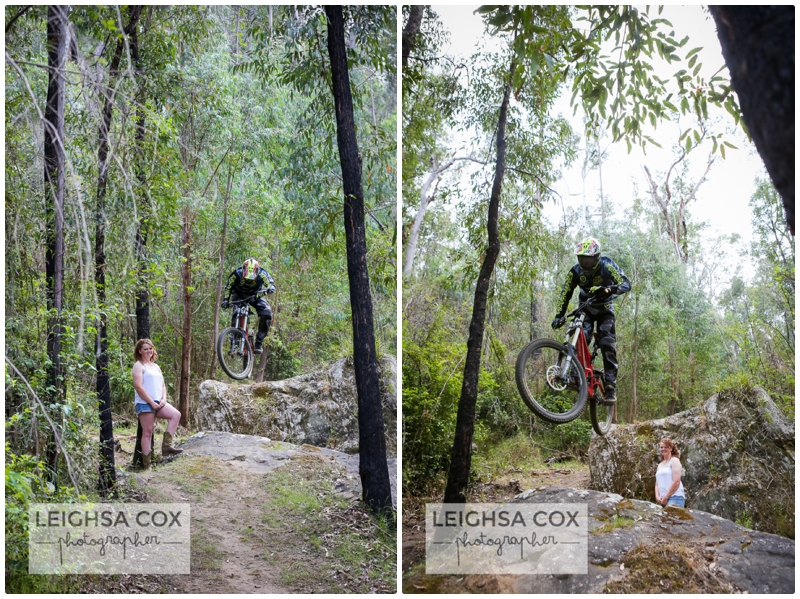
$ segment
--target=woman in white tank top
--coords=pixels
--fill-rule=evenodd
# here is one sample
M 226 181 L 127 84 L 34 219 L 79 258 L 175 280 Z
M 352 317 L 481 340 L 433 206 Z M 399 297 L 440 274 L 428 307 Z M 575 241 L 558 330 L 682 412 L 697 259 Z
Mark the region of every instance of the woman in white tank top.
M 134 350 L 135 363 L 132 370 L 133 383 L 135 391 L 135 408 L 142 427 L 142 437 L 141 441 L 144 469 L 149 469 L 151 464 L 152 435 L 155 419 L 160 418 L 169 420 L 162 444 L 162 456 L 183 453 L 180 449 L 174 448 L 172 436 L 178 427 L 181 415 L 177 409 L 167 403 L 167 395 L 164 380 L 160 368 L 155 362 L 157 355 L 153 343 L 148 339 L 140 339 L 137 343 Z
M 685 492 L 681 481 L 682 467 L 679 459 L 680 453 L 678 449 L 670 439 L 664 438 L 659 443 L 659 454 L 662 460 L 657 469 L 656 476 L 655 492 L 656 502 L 663 506 L 672 505 L 680 508 L 685 506 Z

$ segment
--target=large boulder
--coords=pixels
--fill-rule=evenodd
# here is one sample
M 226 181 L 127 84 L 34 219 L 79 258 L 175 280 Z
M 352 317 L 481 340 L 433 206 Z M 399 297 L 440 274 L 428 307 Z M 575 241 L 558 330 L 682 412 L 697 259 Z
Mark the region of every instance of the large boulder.
M 659 439 L 666 437 L 675 441 L 680 450 L 687 507 L 708 512 L 745 525 L 750 528 L 794 538 L 794 496 L 795 482 L 794 429 L 763 389 L 724 391 L 714 395 L 699 406 L 663 419 L 615 427 L 605 437 L 593 436 L 589 450 L 591 489 L 619 494 L 625 497 L 654 501 L 655 472 L 658 463 L 657 446 Z
M 241 385 L 233 385 L 209 379 L 200 384 L 198 403 L 193 415 L 196 427 L 201 430 L 227 432 L 263 436 L 274 440 L 325 447 L 349 453 L 357 453 L 359 440 L 357 399 L 354 368 L 351 358 L 342 358 L 325 370 L 284 380 Z M 388 455 L 396 456 L 397 399 L 396 390 L 396 361 L 388 355 L 380 360 L 379 368 L 384 427 Z
M 552 594 L 575 593 L 648 593 L 659 592 L 694 593 L 794 593 L 794 541 L 772 534 L 750 530 L 717 516 L 696 510 L 660 506 L 614 494 L 560 487 L 541 487 L 526 491 L 515 498 L 515 502 L 540 503 L 587 503 L 589 519 L 588 575 L 552 575 L 532 574 L 519 577 L 514 582 L 514 592 L 520 593 Z

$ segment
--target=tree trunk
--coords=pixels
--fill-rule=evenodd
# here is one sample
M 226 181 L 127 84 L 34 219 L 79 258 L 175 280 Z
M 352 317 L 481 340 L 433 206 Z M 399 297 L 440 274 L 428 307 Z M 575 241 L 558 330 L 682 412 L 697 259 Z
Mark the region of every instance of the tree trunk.
M 639 303 L 638 292 L 635 297 L 634 312 L 634 329 L 633 352 L 632 386 L 632 409 L 631 422 L 636 422 L 638 409 L 638 397 L 637 393 L 638 373 L 638 309 Z
M 68 31 L 67 6 L 48 6 L 47 21 L 48 85 L 44 122 L 44 188 L 46 219 L 46 285 L 48 317 L 47 326 L 47 350 L 50 363 L 47 374 L 47 382 L 50 405 L 63 404 L 66 392 L 61 355 L 63 279 L 64 271 L 63 253 L 64 249 L 64 216 L 63 212 L 65 179 L 64 110 Z M 46 450 L 46 458 L 52 482 L 56 483 L 58 454 L 54 435 L 51 431 Z
M 138 219 L 134 242 L 137 265 L 137 289 L 135 293 L 135 308 L 137 331 L 137 339 L 150 339 L 149 304 L 149 294 L 147 274 L 148 260 L 146 245 L 150 220 L 147 216 L 149 212 L 148 197 L 146 189 L 146 177 L 144 165 L 145 117 L 144 105 L 145 101 L 143 88 L 140 88 L 136 105 L 135 138 L 136 155 L 134 169 L 138 183 L 136 195 L 138 210 Z M 138 27 L 134 27 L 130 33 L 130 50 L 137 77 L 140 81 L 143 75 L 139 54 Z M 137 436 L 131 466 L 135 468 L 143 467 L 141 446 L 142 428 L 137 417 Z
M 425 8 L 423 5 L 411 5 L 409 19 L 403 31 L 402 38 L 402 68 L 405 69 L 411 49 L 414 45 L 416 36 L 419 31 Z
M 484 330 L 484 324 L 488 294 L 491 278 L 500 248 L 498 229 L 498 215 L 505 165 L 505 132 L 510 91 L 510 84 L 506 83 L 504 94 L 500 110 L 497 132 L 497 158 L 495 176 L 488 211 L 487 225 L 488 245 L 476 286 L 467 350 L 461 394 L 458 407 L 455 436 L 449 473 L 444 498 L 444 503 L 465 503 L 467 486 L 471 465 L 472 444 L 474 432 L 475 414 L 481 358 L 480 354 Z M 512 60 L 509 76 L 510 81 L 515 69 L 515 65 Z
M 189 390 L 191 355 L 191 317 L 192 313 L 191 306 L 191 230 L 192 226 L 190 210 L 187 205 L 184 209 L 182 232 L 183 261 L 181 267 L 183 295 L 183 310 L 182 347 L 180 369 L 178 408 L 181 414 L 180 424 L 187 428 L 189 420 Z
M 793 5 L 771 6 L 752 5 L 748 6 L 709 6 L 709 10 L 714 18 L 723 55 L 731 76 L 731 84 L 738 97 L 744 121 L 775 186 L 782 197 L 790 232 L 794 235 L 795 211 L 795 191 L 794 187 L 795 167 L 795 72 L 794 57 L 795 9 Z
M 342 6 L 324 6 L 328 22 L 328 50 L 330 55 L 337 130 L 337 140 L 341 164 L 344 198 L 344 223 L 346 239 L 348 273 L 353 330 L 354 365 L 358 402 L 359 440 L 359 467 L 365 503 L 374 511 L 391 511 L 392 506 L 390 482 L 386 457 L 386 448 L 374 334 L 372 305 L 368 274 L 364 200 L 361 176 L 361 161 L 358 150 L 344 36 L 344 20 Z
M 99 130 L 95 249 L 95 278 L 99 315 L 97 326 L 96 357 L 96 367 L 97 371 L 96 388 L 100 412 L 100 444 L 101 454 L 99 480 L 99 490 L 104 497 L 113 493 L 116 479 L 115 472 L 113 426 L 109 380 L 105 272 L 106 266 L 105 243 L 105 201 L 108 179 L 108 162 L 109 138 L 115 94 L 115 82 L 125 42 L 124 38 L 118 41 L 116 51 L 109 68 L 108 84 L 106 88 L 101 122 Z M 142 6 L 130 6 L 130 21 L 124 32 L 128 35 L 135 28 Z
M 111 116 L 114 109 L 115 85 L 125 42 L 124 38 L 119 40 L 108 73 L 108 85 L 105 89 L 105 98 L 103 102 L 103 115 L 98 136 L 97 165 L 97 204 L 95 216 L 94 261 L 95 268 L 94 275 L 97 291 L 97 300 L 99 315 L 97 326 L 96 360 L 97 376 L 97 399 L 100 405 L 100 478 L 98 482 L 100 493 L 105 497 L 113 494 L 116 483 L 116 471 L 114 467 L 114 425 L 111 415 L 111 389 L 109 385 L 108 366 L 108 339 L 107 335 L 108 319 L 106 312 L 106 254 L 105 245 L 106 213 L 106 190 L 108 186 L 108 139 L 111 128 Z M 135 27 L 141 12 L 142 6 L 130 6 L 130 21 L 124 31 L 128 36 Z

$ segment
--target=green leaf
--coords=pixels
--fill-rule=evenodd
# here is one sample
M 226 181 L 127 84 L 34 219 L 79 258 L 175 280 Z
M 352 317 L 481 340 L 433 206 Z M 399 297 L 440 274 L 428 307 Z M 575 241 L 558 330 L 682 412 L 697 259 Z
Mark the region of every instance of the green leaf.
M 694 56 L 695 54 L 701 50 L 702 50 L 702 47 L 697 47 L 688 52 L 686 56 L 687 59 Z

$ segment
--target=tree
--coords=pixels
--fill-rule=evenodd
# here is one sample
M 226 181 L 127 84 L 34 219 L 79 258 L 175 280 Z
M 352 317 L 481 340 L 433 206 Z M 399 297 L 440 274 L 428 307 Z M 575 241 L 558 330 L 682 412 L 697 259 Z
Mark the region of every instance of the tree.
M 50 362 L 48 373 L 48 385 L 51 405 L 63 404 L 66 392 L 61 354 L 61 337 L 63 333 L 61 319 L 64 277 L 64 217 L 65 163 L 64 110 L 66 81 L 65 76 L 69 35 L 67 11 L 67 6 L 49 6 L 47 14 L 47 44 L 49 80 L 44 120 L 44 186 L 47 236 L 46 267 L 48 319 L 47 328 L 47 351 Z M 53 482 L 57 481 L 57 464 L 58 456 L 55 439 L 51 437 L 47 450 L 47 460 Z
M 108 83 L 105 89 L 102 118 L 99 129 L 98 160 L 98 173 L 96 207 L 95 258 L 95 277 L 99 314 L 97 329 L 96 352 L 96 366 L 97 370 L 96 389 L 100 412 L 100 435 L 101 455 L 99 484 L 101 492 L 104 496 L 111 494 L 115 488 L 116 474 L 114 463 L 114 450 L 113 427 L 109 381 L 106 298 L 106 265 L 105 232 L 106 223 L 105 202 L 108 179 L 109 136 L 116 93 L 116 82 L 123 50 L 127 46 L 129 37 L 136 27 L 142 6 L 130 6 L 129 11 L 129 22 L 117 43 L 116 50 L 109 67 Z
M 795 111 L 795 74 L 794 59 L 795 9 L 794 5 L 774 6 L 708 6 L 717 26 L 717 32 L 724 58 L 730 72 L 732 85 L 740 100 L 742 117 L 774 184 L 781 196 L 790 232 L 794 236 L 795 216 L 795 193 L 794 189 L 795 149 L 794 129 Z
M 328 21 L 328 50 L 330 57 L 337 130 L 337 140 L 340 156 L 344 197 L 344 224 L 347 243 L 347 259 L 353 327 L 354 365 L 358 399 L 359 443 L 359 468 L 362 484 L 364 501 L 375 511 L 391 510 L 391 492 L 388 471 L 374 334 L 372 307 L 368 272 L 363 189 L 361 179 L 361 162 L 358 150 L 345 44 L 344 17 L 341 6 L 326 6 L 325 11 Z
M 498 230 L 498 218 L 499 204 L 505 171 L 505 154 L 506 146 L 505 133 L 511 87 L 511 79 L 517 66 L 512 60 L 509 75 L 509 79 L 506 83 L 497 126 L 497 153 L 494 180 L 488 209 L 487 224 L 488 247 L 483 259 L 476 287 L 468 341 L 461 395 L 458 406 L 455 437 L 448 479 L 444 497 L 444 503 L 463 503 L 467 500 L 465 491 L 470 472 L 477 392 L 478 377 L 480 370 L 480 356 L 483 343 L 485 314 L 490 281 L 500 249 Z

